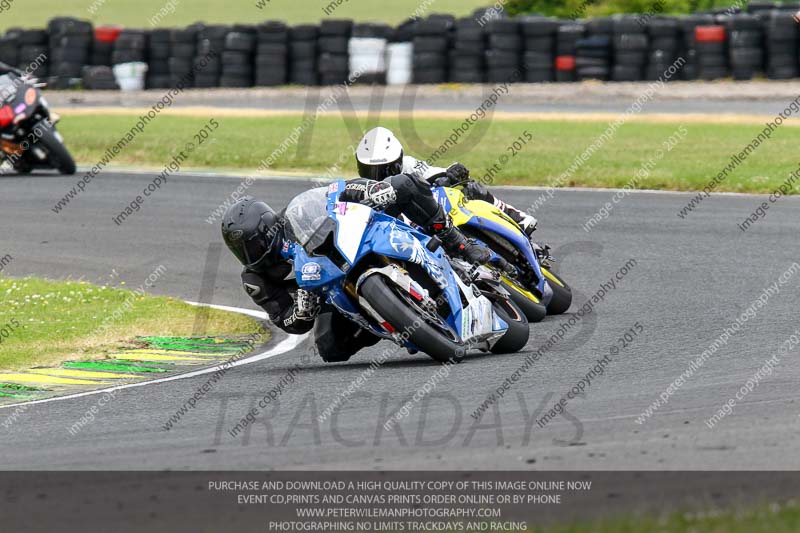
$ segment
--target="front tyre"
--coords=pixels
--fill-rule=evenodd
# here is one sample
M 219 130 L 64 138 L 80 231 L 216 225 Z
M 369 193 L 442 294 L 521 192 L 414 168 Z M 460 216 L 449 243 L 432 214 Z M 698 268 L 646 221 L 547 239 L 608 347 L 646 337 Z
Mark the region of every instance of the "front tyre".
M 438 362 L 458 361 L 462 359 L 466 350 L 465 346 L 451 335 L 447 335 L 442 329 L 431 324 L 431 320 L 426 318 L 426 313 L 415 308 L 410 295 L 400 294 L 401 290 L 392 284 L 381 274 L 372 274 L 361 283 L 360 292 L 378 314 L 386 320 L 397 333 L 406 335 L 410 342 Z
M 23 175 L 27 175 L 31 173 L 33 169 L 29 162 L 25 161 L 22 157 L 12 163 L 14 169 L 18 174 Z
M 40 128 L 41 132 L 38 142 L 48 155 L 48 160 L 51 165 L 59 170 L 60 174 L 71 175 L 76 173 L 76 165 L 74 160 L 62 141 L 54 126 L 41 122 L 34 129 Z
M 503 286 L 507 291 L 515 305 L 523 312 L 529 323 L 535 323 L 540 322 L 548 315 L 548 310 L 543 303 L 537 300 L 535 296 L 515 283 L 513 280 L 503 277 L 501 282 Z
M 546 280 L 553 292 L 552 298 L 547 306 L 547 313 L 553 315 L 563 314 L 568 310 L 572 302 L 572 291 L 568 284 L 561 279 L 555 274 L 542 267 L 542 271 L 545 276 Z
M 515 353 L 524 348 L 529 339 L 530 331 L 528 321 L 522 311 L 511 300 L 500 300 L 492 302 L 494 310 L 502 320 L 508 324 L 508 329 L 504 335 L 491 347 L 491 352 L 496 354 L 507 353 Z

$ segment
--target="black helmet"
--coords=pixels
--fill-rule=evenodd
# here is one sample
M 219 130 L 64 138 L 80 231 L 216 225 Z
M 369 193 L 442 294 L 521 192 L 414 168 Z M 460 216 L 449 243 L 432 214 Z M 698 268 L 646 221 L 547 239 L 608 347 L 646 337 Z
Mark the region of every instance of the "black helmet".
M 243 265 L 250 270 L 263 272 L 267 268 L 274 265 L 280 259 L 280 250 L 283 239 L 283 222 L 276 212 L 265 203 L 255 200 L 251 195 L 240 199 L 227 209 L 223 217 L 221 230 L 224 241 L 230 250 Z
M 402 145 L 390 130 L 382 127 L 376 127 L 366 133 L 360 142 L 356 151 L 357 164 L 360 177 L 376 180 L 381 180 L 387 177 L 402 173 L 402 163 L 404 154 Z

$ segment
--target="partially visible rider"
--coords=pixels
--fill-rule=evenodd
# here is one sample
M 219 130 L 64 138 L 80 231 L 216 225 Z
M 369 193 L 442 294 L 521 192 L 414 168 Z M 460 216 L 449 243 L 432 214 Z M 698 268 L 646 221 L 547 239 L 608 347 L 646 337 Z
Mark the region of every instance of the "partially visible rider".
M 17 80 L 12 82 L 5 80 L 9 82 L 4 85 L 0 85 L 0 105 L 16 95 L 18 86 L 21 85 L 21 81 Z M 21 78 L 25 73 L 19 69 L 7 64 L 3 62 L 0 62 L 0 76 L 1 76 L 11 73 L 15 74 Z
M 21 76 L 25 73 L 19 69 L 0 61 L 0 75 L 11 73 L 17 74 L 17 75 Z
M 399 173 L 416 176 L 433 186 L 461 187 L 467 199 L 481 200 L 491 203 L 500 209 L 519 225 L 530 238 L 537 225 L 536 218 L 495 197 L 485 186 L 469 178 L 469 170 L 460 163 L 454 163 L 447 168 L 431 166 L 427 162 L 405 154 L 403 146 L 392 132 L 386 128 L 376 127 L 366 133 L 359 143 L 356 154 L 359 175 L 363 178 L 379 179 Z
M 345 361 L 363 347 L 374 344 L 379 338 L 362 329 L 331 307 L 323 307 L 317 295 L 298 288 L 291 261 L 284 259 L 281 252 L 287 238 L 288 223 L 281 212 L 276 212 L 265 203 L 248 196 L 235 202 L 224 214 L 221 229 L 223 238 L 227 246 L 244 267 L 241 276 L 244 289 L 254 302 L 265 310 L 275 325 L 290 334 L 304 334 L 316 325 L 314 333 L 315 344 L 321 357 L 328 362 Z M 489 249 L 468 241 L 436 201 L 426 183 L 413 176 L 399 174 L 386 177 L 380 181 L 369 179 L 348 180 L 340 197 L 344 201 L 361 203 L 395 216 L 404 215 L 440 240 L 448 253 L 459 256 L 472 263 L 485 264 L 490 258 Z

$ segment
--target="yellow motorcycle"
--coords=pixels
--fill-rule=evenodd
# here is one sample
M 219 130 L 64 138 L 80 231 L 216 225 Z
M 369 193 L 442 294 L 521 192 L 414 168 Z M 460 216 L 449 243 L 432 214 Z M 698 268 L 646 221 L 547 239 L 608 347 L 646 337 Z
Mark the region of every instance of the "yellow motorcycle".
M 492 252 L 492 259 L 490 263 L 499 264 L 504 260 L 516 270 L 516 275 L 509 274 L 506 270 L 498 268 L 503 284 L 511 295 L 513 300 L 525 314 L 529 322 L 541 321 L 547 314 L 560 314 L 567 311 L 572 302 L 572 292 L 568 284 L 562 280 L 548 268 L 541 265 L 538 257 L 528 237 L 520 227 L 501 210 L 490 203 L 480 200 L 468 200 L 460 189 L 447 187 L 434 187 L 432 191 L 435 199 L 450 215 L 455 225 L 459 227 L 464 234 L 487 246 Z

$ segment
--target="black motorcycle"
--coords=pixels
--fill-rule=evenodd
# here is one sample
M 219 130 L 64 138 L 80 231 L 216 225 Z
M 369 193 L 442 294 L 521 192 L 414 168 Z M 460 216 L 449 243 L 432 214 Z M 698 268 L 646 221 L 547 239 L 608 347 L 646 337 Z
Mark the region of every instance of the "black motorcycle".
M 76 166 L 73 158 L 65 146 L 62 135 L 56 130 L 55 124 L 59 118 L 57 114 L 50 112 L 47 102 L 39 89 L 45 85 L 30 77 L 12 72 L 0 76 L 0 162 L 8 161 L 18 173 L 26 174 L 37 168 L 57 168 L 61 174 L 75 174 Z

